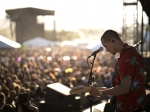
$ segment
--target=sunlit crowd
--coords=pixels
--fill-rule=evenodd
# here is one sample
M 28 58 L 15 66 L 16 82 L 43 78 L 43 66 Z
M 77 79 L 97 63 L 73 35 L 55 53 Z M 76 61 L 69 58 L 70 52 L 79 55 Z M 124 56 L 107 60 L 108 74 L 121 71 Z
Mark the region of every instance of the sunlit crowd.
M 48 84 L 56 83 L 58 82 L 68 87 L 77 86 L 81 85 L 88 86 L 89 84 L 89 77 L 92 71 L 93 81 L 95 86 L 106 87 L 111 87 L 111 77 L 114 71 L 114 68 L 117 57 L 111 55 L 107 52 L 103 51 L 98 53 L 94 61 L 93 68 L 91 66 L 93 62 L 93 57 L 87 58 L 93 52 L 88 49 L 82 49 L 70 47 L 60 47 L 46 48 L 42 47 L 41 48 L 37 48 L 5 49 L 0 50 L 0 105 L 1 111 L 5 110 L 6 106 L 10 108 L 10 112 L 12 112 L 10 106 L 19 109 L 18 103 L 19 105 L 20 103 L 18 100 L 20 94 L 25 93 L 29 93 L 30 102 L 31 102 L 35 110 L 33 112 L 38 111 L 39 101 L 44 100 L 46 92 L 46 88 Z

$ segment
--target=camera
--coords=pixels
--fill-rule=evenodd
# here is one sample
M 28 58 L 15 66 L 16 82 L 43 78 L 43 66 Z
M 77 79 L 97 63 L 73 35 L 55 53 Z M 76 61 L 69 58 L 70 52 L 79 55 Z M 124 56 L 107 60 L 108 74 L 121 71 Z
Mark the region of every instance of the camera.
M 111 103 L 115 105 L 116 104 L 116 100 L 115 96 L 112 96 L 112 98 L 110 100 Z
M 27 103 L 28 103 L 30 99 L 30 94 L 26 92 L 24 93 L 22 93 L 18 95 L 18 102 L 16 102 L 20 104 Z

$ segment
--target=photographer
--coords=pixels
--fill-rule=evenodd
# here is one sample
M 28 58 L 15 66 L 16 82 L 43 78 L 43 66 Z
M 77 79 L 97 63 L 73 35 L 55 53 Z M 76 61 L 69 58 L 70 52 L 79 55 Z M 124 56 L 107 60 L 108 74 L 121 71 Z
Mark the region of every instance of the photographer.
M 14 112 L 14 107 L 13 106 L 9 104 L 6 104 L 3 106 L 2 107 L 0 110 L 0 112 Z
M 31 104 L 30 98 L 30 94 L 28 93 L 24 93 L 19 95 L 18 96 L 18 100 L 16 104 L 16 111 L 14 112 L 38 112 L 38 108 L 35 106 Z

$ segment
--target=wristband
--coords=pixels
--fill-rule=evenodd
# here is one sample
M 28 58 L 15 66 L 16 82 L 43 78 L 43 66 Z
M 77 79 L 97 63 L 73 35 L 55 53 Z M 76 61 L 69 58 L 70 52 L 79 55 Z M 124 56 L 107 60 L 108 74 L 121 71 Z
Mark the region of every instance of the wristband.
M 102 91 L 99 91 L 101 97 L 103 95 Z

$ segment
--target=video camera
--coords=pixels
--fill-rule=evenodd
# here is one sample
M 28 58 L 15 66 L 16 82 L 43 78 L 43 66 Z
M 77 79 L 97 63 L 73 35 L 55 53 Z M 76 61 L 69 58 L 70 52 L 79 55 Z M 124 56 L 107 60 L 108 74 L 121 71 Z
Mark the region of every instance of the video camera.
M 30 93 L 26 92 L 24 93 L 22 93 L 18 95 L 18 102 L 16 102 L 20 104 L 27 103 L 28 103 L 30 99 Z

